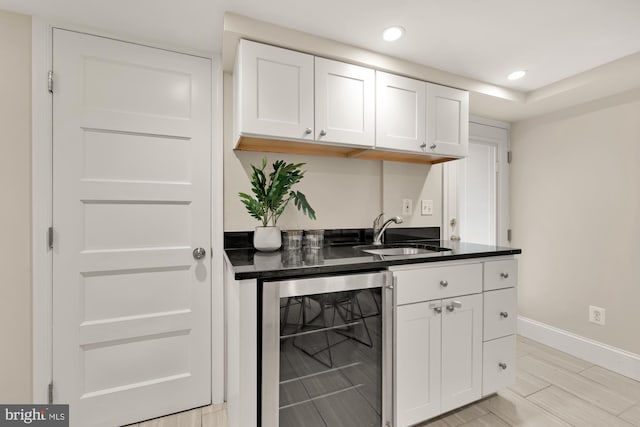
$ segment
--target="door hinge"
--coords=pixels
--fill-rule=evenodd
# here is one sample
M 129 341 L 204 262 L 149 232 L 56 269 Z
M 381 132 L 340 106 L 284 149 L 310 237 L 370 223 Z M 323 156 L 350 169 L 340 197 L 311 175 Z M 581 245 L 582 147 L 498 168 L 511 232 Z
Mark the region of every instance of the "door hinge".
M 53 404 L 53 382 L 50 382 L 48 386 L 48 404 Z
M 507 154 L 507 162 L 509 165 L 512 161 L 512 151 L 508 151 Z
M 53 72 L 51 69 L 48 73 L 48 89 L 49 93 L 53 93 L 53 83 L 54 85 L 53 78 Z
M 513 230 L 509 229 L 507 231 L 507 239 L 510 243 L 512 239 L 512 231 Z
M 49 227 L 48 229 L 48 233 L 47 237 L 48 245 L 49 249 L 53 249 L 54 243 L 54 236 L 53 227 Z

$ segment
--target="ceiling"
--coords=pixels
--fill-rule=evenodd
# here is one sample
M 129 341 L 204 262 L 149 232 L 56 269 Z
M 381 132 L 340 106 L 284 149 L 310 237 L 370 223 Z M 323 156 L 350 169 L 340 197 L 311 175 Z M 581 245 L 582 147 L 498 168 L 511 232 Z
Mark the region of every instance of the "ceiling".
M 180 0 L 0 0 L 0 9 L 53 18 L 111 33 L 207 52 L 222 52 L 223 14 L 227 11 L 367 49 L 383 53 L 462 76 L 527 93 L 543 89 L 553 83 L 618 59 L 640 52 L 640 0 L 403 0 L 393 1 L 371 0 Z M 393 43 L 382 41 L 381 30 L 391 25 L 402 25 L 406 30 L 405 38 Z M 529 72 L 523 79 L 514 82 L 506 79 L 508 72 L 523 68 Z

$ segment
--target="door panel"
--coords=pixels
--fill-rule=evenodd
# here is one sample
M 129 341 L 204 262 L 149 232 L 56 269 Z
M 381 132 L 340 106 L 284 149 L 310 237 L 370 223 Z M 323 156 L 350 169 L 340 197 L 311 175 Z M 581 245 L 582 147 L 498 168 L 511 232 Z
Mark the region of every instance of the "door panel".
M 376 76 L 376 146 L 399 150 L 418 152 L 424 152 L 426 147 L 426 83 L 421 81 L 377 71 Z
M 209 60 L 58 29 L 53 35 L 54 70 L 56 89 L 53 99 L 53 216 L 56 236 L 53 261 L 53 374 L 55 402 L 71 404 L 71 426 L 114 426 L 143 420 L 207 404 L 211 401 L 210 298 L 211 287 L 210 256 L 196 261 L 190 253 L 196 246 L 210 250 L 210 123 L 211 65 Z
M 240 118 L 239 130 L 246 134 L 271 135 L 288 138 L 304 138 L 313 140 L 314 118 L 314 56 L 245 40 L 242 40 L 240 45 L 237 70 L 241 75 L 235 80 L 243 82 L 240 88 L 240 103 L 242 110 L 236 113 Z M 305 133 L 308 128 L 311 132 Z
M 394 403 L 396 418 L 396 426 L 408 426 L 432 417 L 440 413 L 440 371 L 441 355 L 440 351 L 441 331 L 441 315 L 429 306 L 441 307 L 441 300 L 405 305 L 396 307 L 394 359 L 395 372 L 394 395 Z
M 323 142 L 330 142 L 372 147 L 375 142 L 375 72 L 371 69 L 322 58 L 315 58 L 315 107 L 316 139 Z
M 482 368 L 482 293 L 442 300 L 442 308 L 442 413 L 464 405 L 480 398 L 481 394 Z

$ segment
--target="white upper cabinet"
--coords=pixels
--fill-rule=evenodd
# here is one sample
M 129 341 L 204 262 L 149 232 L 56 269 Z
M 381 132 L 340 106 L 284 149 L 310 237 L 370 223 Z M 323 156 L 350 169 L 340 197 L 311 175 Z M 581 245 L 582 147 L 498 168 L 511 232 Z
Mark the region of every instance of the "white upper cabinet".
M 418 152 L 425 152 L 426 144 L 426 82 L 382 72 L 376 72 L 376 147 L 396 150 Z
M 322 58 L 315 57 L 315 139 L 320 142 L 335 143 L 372 147 L 375 143 L 375 70 Z
M 276 137 L 288 139 L 314 139 L 314 56 L 245 40 L 241 40 L 238 53 L 236 71 L 236 133 L 246 135 Z
M 422 163 L 437 163 L 467 156 L 468 147 L 468 125 L 469 101 L 467 92 L 342 62 L 246 40 L 240 40 L 234 73 L 234 124 L 235 148 L 243 150 L 325 155 L 380 160 L 402 161 Z
M 429 83 L 427 84 L 427 152 L 444 156 L 465 157 L 468 153 L 469 94 L 465 91 Z

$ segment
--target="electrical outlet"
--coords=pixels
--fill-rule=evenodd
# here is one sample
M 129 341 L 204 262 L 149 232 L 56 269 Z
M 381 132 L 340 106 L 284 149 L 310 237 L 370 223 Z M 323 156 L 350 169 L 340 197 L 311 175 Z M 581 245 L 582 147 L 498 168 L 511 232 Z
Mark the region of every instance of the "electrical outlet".
M 405 215 L 411 215 L 413 210 L 412 205 L 412 199 L 403 199 L 402 206 L 402 214 Z
M 433 215 L 433 200 L 422 200 L 421 203 L 421 215 L 424 216 L 429 216 Z
M 605 325 L 605 309 L 600 307 L 594 306 L 589 306 L 589 321 L 600 325 Z

